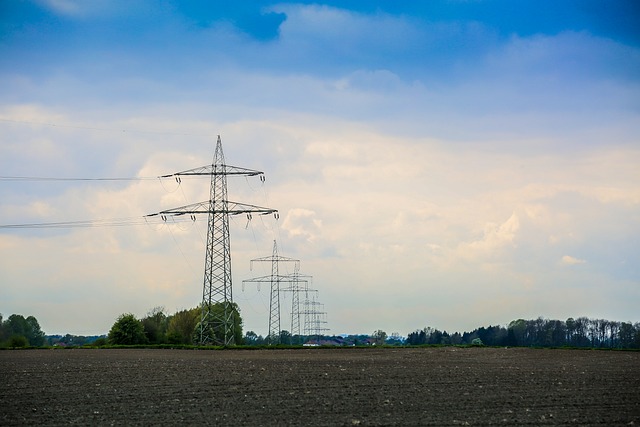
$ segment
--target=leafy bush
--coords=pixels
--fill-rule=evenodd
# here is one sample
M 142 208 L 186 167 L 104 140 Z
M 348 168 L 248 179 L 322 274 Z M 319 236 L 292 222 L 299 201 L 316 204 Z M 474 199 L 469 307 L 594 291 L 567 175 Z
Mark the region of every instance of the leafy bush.
M 29 342 L 27 338 L 25 336 L 21 335 L 13 335 L 9 338 L 8 342 L 8 346 L 12 348 L 20 348 L 27 347 L 29 346 Z
M 110 344 L 117 345 L 128 345 L 145 344 L 148 342 L 142 322 L 136 318 L 133 314 L 127 313 L 120 316 L 113 325 L 108 335 L 108 340 Z
M 92 346 L 99 347 L 106 346 L 108 343 L 107 338 L 101 337 L 91 343 Z

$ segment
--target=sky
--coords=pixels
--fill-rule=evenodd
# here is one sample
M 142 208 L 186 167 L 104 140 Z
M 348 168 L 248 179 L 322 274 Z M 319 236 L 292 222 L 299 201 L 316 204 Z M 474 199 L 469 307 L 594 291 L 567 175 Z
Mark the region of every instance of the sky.
M 452 332 L 508 323 L 513 319 L 586 317 L 637 322 L 640 302 L 640 21 L 640 4 L 633 0 L 581 1 L 436 0 L 428 2 L 280 2 L 43 0 L 39 1 L 0 1 L 0 176 L 69 178 L 142 177 L 151 179 L 114 181 L 0 181 L 0 225 L 133 218 L 208 199 L 209 178 L 155 179 L 159 176 L 211 164 L 217 135 L 222 138 L 226 164 L 263 171 L 266 178 L 229 178 L 229 200 L 278 209 L 280 216 L 231 217 L 233 296 L 240 308 L 246 330 L 267 334 L 269 290 L 243 281 L 270 273 L 270 265 L 249 264 L 251 259 L 271 255 L 275 239 L 280 255 L 297 259 L 317 293 L 329 333 L 407 333 L 428 326 Z M 35 315 L 46 334 L 104 335 L 122 312 L 142 317 L 159 305 L 169 313 L 197 306 L 201 301 L 207 220 L 199 216 L 195 222 L 165 223 L 139 221 L 139 225 L 74 228 L 0 228 L 0 314 Z M 282 329 L 290 329 L 291 295 L 282 292 Z

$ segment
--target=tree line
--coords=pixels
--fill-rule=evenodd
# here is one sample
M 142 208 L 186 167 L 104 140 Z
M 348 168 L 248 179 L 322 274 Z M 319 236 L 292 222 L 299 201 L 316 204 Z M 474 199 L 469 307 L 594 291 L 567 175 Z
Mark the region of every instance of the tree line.
M 583 317 L 556 320 L 541 318 L 527 320 L 518 318 L 507 325 L 482 327 L 464 333 L 441 331 L 436 328 L 428 327 L 410 332 L 406 339 L 397 333 L 389 335 L 379 329 L 370 334 L 330 336 L 313 336 L 293 335 L 284 329 L 277 337 L 264 337 L 252 331 L 242 334 L 242 320 L 238 306 L 233 304 L 235 340 L 238 345 L 257 346 L 269 345 L 275 342 L 287 345 L 310 345 L 361 346 L 386 345 L 398 346 L 407 345 L 473 345 L 539 347 L 571 347 L 640 349 L 640 322 L 623 322 Z M 183 310 L 168 315 L 162 307 L 155 307 L 140 319 L 129 313 L 122 314 L 116 319 L 107 336 L 92 336 L 56 335 L 46 336 L 35 317 L 13 314 L 6 319 L 0 313 L 0 347 L 34 347 L 60 345 L 78 346 L 85 345 L 186 345 L 197 345 L 199 341 L 201 306 Z M 214 310 L 224 308 L 214 306 Z M 220 335 L 222 331 L 214 332 Z
M 191 309 L 182 310 L 170 315 L 166 314 L 163 307 L 156 307 L 148 312 L 146 316 L 140 319 L 130 313 L 123 314 L 118 317 L 108 333 L 107 339 L 109 344 L 116 345 L 172 344 L 195 345 L 199 343 L 200 322 L 202 310 L 199 306 Z M 242 343 L 242 320 L 238 305 L 232 302 L 231 307 L 234 326 L 235 342 Z M 215 313 L 217 311 L 223 313 L 224 307 L 222 303 L 212 304 L 211 311 Z M 213 331 L 213 335 L 219 337 L 222 341 L 223 331 Z
M 623 348 L 640 348 L 640 322 L 635 323 L 614 321 L 603 319 L 591 319 L 586 317 L 570 318 L 564 321 L 548 319 L 540 317 L 531 320 L 519 319 L 510 322 L 507 327 L 499 326 L 482 327 L 469 332 L 460 333 L 456 332 L 451 334 L 428 327 L 409 333 L 405 344 L 414 345 L 471 345 L 476 339 L 484 345 L 495 346 L 559 347 Z

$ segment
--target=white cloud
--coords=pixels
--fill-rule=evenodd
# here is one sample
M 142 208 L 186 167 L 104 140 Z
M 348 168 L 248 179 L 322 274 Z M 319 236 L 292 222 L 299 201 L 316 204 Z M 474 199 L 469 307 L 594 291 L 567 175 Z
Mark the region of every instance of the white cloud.
M 282 5 L 273 8 L 274 12 L 286 12 L 287 18 L 280 27 L 280 37 L 287 46 L 300 46 L 314 49 L 331 46 L 333 55 L 350 53 L 363 54 L 367 46 L 376 46 L 376 50 L 406 49 L 407 40 L 417 40 L 421 35 L 420 30 L 406 18 L 400 18 L 384 14 L 365 15 L 341 9 L 318 5 Z
M 79 13 L 81 9 L 81 5 L 79 1 L 75 0 L 41 0 L 41 3 L 47 7 L 61 14 L 68 15 L 75 15 Z
M 485 224 L 482 238 L 468 243 L 461 243 L 457 249 L 459 256 L 472 261 L 477 261 L 482 260 L 486 257 L 501 255 L 497 252 L 507 246 L 513 246 L 516 235 L 520 227 L 520 223 L 517 215 L 514 213 L 502 224 L 489 223 Z
M 301 237 L 310 242 L 313 242 L 321 232 L 322 224 L 322 220 L 318 219 L 316 213 L 312 210 L 301 208 L 295 208 L 288 210 L 281 227 L 287 232 L 288 236 L 295 239 Z
M 606 38 L 595 37 L 587 32 L 566 31 L 555 35 L 535 35 L 528 37 L 520 37 L 514 36 L 497 56 L 491 55 L 490 61 L 501 68 L 516 80 L 532 74 L 542 76 L 561 78 L 564 82 L 566 77 L 572 74 L 577 81 L 566 82 L 574 85 L 584 78 L 589 79 L 595 76 L 609 78 L 621 75 L 625 77 L 631 77 L 630 73 L 637 65 L 640 60 L 640 52 L 636 49 Z M 584 69 L 579 68 L 584 64 L 591 64 L 590 68 Z
M 90 1 L 76 0 L 36 0 L 46 8 L 59 15 L 72 18 L 96 18 L 103 19 L 106 17 L 113 17 L 122 14 L 126 12 L 131 13 L 133 8 L 137 13 L 141 9 L 149 13 L 147 9 L 146 5 L 135 2 L 127 4 L 120 4 L 106 0 L 94 0 Z
M 564 255 L 561 259 L 561 263 L 565 265 L 570 265 L 585 264 L 586 262 L 585 260 L 573 257 L 574 256 Z

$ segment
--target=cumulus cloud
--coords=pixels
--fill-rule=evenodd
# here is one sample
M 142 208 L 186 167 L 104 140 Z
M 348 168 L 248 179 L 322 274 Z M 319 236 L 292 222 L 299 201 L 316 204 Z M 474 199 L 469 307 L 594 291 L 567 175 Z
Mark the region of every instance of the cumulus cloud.
M 52 10 L 58 13 L 72 15 L 76 15 L 80 11 L 82 6 L 80 2 L 73 0 L 42 0 L 39 2 Z
M 285 13 L 288 19 L 280 27 L 280 39 L 291 46 L 298 44 L 315 49 L 331 49 L 333 54 L 339 53 L 347 54 L 366 55 L 367 47 L 376 46 L 375 52 L 399 49 L 406 49 L 408 40 L 418 40 L 420 36 L 420 30 L 406 18 L 394 16 L 382 13 L 367 15 L 343 9 L 320 5 L 290 5 L 275 6 L 272 10 Z
M 132 11 L 152 13 L 153 6 L 150 6 L 144 2 L 134 2 L 126 5 L 106 0 L 95 0 L 90 2 L 86 2 L 81 0 L 35 0 L 41 5 L 55 14 L 69 18 L 76 19 L 80 19 L 97 18 L 101 20 L 115 18 L 123 14 L 132 12 Z
M 581 259 L 573 257 L 574 256 L 564 255 L 561 259 L 561 263 L 565 265 L 570 265 L 585 264 L 586 260 Z
M 282 225 L 282 227 L 291 238 L 303 238 L 309 242 L 313 242 L 321 231 L 323 221 L 318 218 L 315 211 L 302 208 L 293 208 L 288 211 Z
M 480 257 L 496 255 L 496 252 L 508 245 L 514 245 L 514 241 L 517 233 L 520 227 L 520 223 L 517 215 L 514 213 L 502 224 L 489 223 L 485 225 L 482 238 L 468 243 L 464 243 L 459 246 L 458 251 L 461 256 L 465 258 L 475 260 Z

